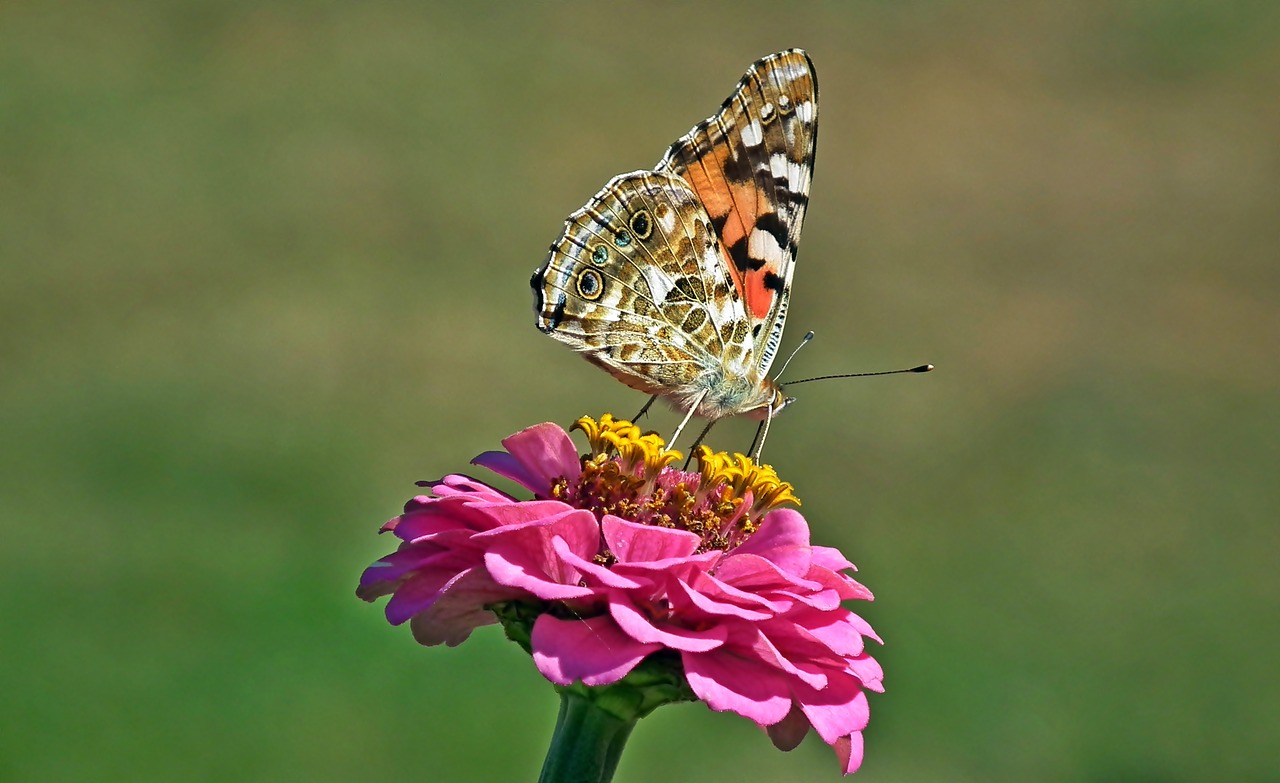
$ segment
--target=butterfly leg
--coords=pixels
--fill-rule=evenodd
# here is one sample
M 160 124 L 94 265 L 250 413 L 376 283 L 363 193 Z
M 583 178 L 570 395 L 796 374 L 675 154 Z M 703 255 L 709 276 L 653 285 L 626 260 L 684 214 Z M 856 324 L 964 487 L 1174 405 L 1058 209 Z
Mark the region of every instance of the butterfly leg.
M 757 430 L 756 436 L 753 440 L 751 450 L 752 458 L 758 465 L 765 440 L 768 432 L 772 417 L 772 407 L 766 411 L 766 416 L 759 426 Z
M 690 448 L 689 452 L 689 456 L 683 466 L 683 470 L 688 470 L 690 464 L 698 447 L 704 440 L 713 426 L 717 423 L 718 419 L 712 419 L 706 425 Z
M 688 412 L 667 443 L 667 449 L 673 449 L 676 441 L 682 431 L 691 419 L 694 413 L 708 393 L 709 390 L 704 389 L 694 401 L 690 407 Z
M 636 415 L 632 419 L 633 424 L 638 422 L 643 417 L 658 398 L 658 395 L 652 395 L 649 399 Z

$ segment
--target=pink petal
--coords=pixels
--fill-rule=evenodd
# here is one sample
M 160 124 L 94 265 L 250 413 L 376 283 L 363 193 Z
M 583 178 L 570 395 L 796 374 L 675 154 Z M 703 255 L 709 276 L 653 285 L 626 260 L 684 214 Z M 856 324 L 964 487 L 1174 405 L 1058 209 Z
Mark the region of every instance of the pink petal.
M 438 481 L 418 482 L 419 486 L 429 487 L 433 495 L 437 498 L 456 496 L 470 497 L 491 502 L 515 502 L 510 496 L 471 477 L 460 474 L 450 474 Z
M 864 649 L 864 641 L 860 629 L 866 624 L 854 622 L 856 615 L 845 612 L 814 612 L 787 616 L 803 631 L 835 654 L 844 657 L 860 655 Z
M 461 503 L 446 501 L 403 515 L 395 531 L 396 536 L 408 542 L 431 540 L 440 533 L 446 531 L 461 531 L 478 536 L 476 542 L 482 542 L 496 530 L 523 525 L 535 525 L 548 518 L 573 510 L 568 504 L 554 500 L 493 504 L 485 502 Z
M 849 736 L 841 738 L 832 745 L 837 754 L 845 775 L 852 774 L 858 770 L 862 764 L 864 748 L 863 743 L 863 735 L 859 732 L 855 732 Z
M 790 608 L 792 602 L 772 600 L 753 591 L 740 589 L 721 580 L 716 576 L 706 573 L 696 574 L 690 582 L 691 586 L 703 595 L 714 596 L 727 601 L 744 605 L 757 607 L 772 614 L 777 614 Z
M 492 516 L 485 513 L 485 503 L 471 501 L 456 497 L 450 497 L 406 511 L 401 517 L 394 531 L 396 536 L 406 541 L 414 541 L 430 534 L 445 530 L 464 530 L 472 532 L 484 531 L 496 526 Z M 508 509 L 520 509 L 523 505 L 507 503 L 499 507 Z
M 445 586 L 460 575 L 457 571 L 436 571 L 419 574 L 407 580 L 395 590 L 385 608 L 385 614 L 389 623 L 393 625 L 401 624 L 417 614 L 429 608 L 440 596 Z
M 485 556 L 485 567 L 497 583 L 519 588 L 542 600 L 562 600 L 590 597 L 596 593 L 591 587 L 577 586 L 577 572 L 568 568 L 559 568 L 533 558 L 525 557 L 518 550 L 502 553 L 489 552 Z
M 521 591 L 497 584 L 483 568 L 475 566 L 460 570 L 431 571 L 415 576 L 394 592 L 384 611 L 391 625 L 397 625 L 430 609 L 438 602 L 443 601 L 450 604 L 463 603 L 480 607 L 498 600 L 522 597 Z
M 807 606 L 820 611 L 829 612 L 841 607 L 841 597 L 838 591 L 832 590 L 818 590 L 802 592 L 793 590 L 778 590 L 779 595 L 791 597 L 798 605 Z
M 882 640 L 865 619 L 854 613 L 850 612 L 847 617 L 848 622 L 852 625 L 856 631 L 865 637 L 873 639 L 878 643 L 883 644 Z
M 520 588 L 544 600 L 558 600 L 587 597 L 595 593 L 594 588 L 579 586 L 580 572 L 556 555 L 552 540 L 558 536 L 574 551 L 581 553 L 594 552 L 599 542 L 595 518 L 589 511 L 574 509 L 552 517 L 520 527 L 478 536 L 489 541 L 489 547 L 484 556 L 485 567 L 499 584 Z
M 467 639 L 474 629 L 496 623 L 497 619 L 493 613 L 482 608 L 468 606 L 460 604 L 436 604 L 429 610 L 412 618 L 409 625 L 412 635 L 417 642 L 425 646 L 433 646 L 444 644 L 450 647 L 456 647 Z
M 444 555 L 444 550 L 431 546 L 429 547 L 409 547 L 400 549 L 372 564 L 362 573 L 356 593 L 362 600 L 371 601 L 397 588 L 402 581 L 414 571 L 425 566 L 429 566 Z
M 816 545 L 812 547 L 814 565 L 823 567 L 833 571 L 857 570 L 856 566 L 851 562 L 836 548 Z
M 578 555 L 571 550 L 566 542 L 561 537 L 556 537 L 552 542 L 554 551 L 561 560 L 574 568 L 584 577 L 591 577 L 586 581 L 594 581 L 599 586 L 623 590 L 635 590 L 646 586 L 646 582 L 625 577 L 610 569 Z
M 764 518 L 758 530 L 745 542 L 734 550 L 733 554 L 753 554 L 766 558 L 783 570 L 798 577 L 803 577 L 809 569 L 812 562 L 812 550 L 809 544 L 809 528 L 803 517 L 797 510 L 783 508 L 769 512 Z
M 689 557 L 694 554 L 701 543 L 700 537 L 692 532 L 630 522 L 606 513 L 601 522 L 601 529 L 607 548 L 623 563 L 662 561 Z
M 722 645 L 728 634 L 724 627 L 716 626 L 700 631 L 685 629 L 675 625 L 658 626 L 651 622 L 632 602 L 621 596 L 611 596 L 609 602 L 610 613 L 620 629 L 638 642 L 659 644 L 672 649 L 691 652 L 706 652 Z
M 554 684 L 569 685 L 579 680 L 589 686 L 605 685 L 617 682 L 649 654 L 660 649 L 662 645 L 640 643 L 622 632 L 607 615 L 584 619 L 564 620 L 543 613 L 535 622 L 531 635 L 532 657 L 540 673 Z
M 806 573 L 806 578 L 836 591 L 842 600 L 874 600 L 874 595 L 865 587 L 847 575 L 815 565 Z
M 766 731 L 775 747 L 783 751 L 790 751 L 797 747 L 808 733 L 810 726 L 808 720 L 797 706 L 793 704 L 787 715 L 782 721 L 766 727 Z
M 483 607 L 488 603 L 517 597 L 517 593 L 508 588 L 497 587 L 483 569 L 474 569 L 457 575 L 442 591 L 438 599 L 425 610 L 413 616 L 410 621 L 410 627 L 416 640 L 423 645 L 430 646 L 443 643 L 449 646 L 456 646 L 466 639 L 474 628 L 496 622 L 496 617 Z
M 659 581 L 663 578 L 691 580 L 713 568 L 723 555 L 717 549 L 700 554 L 649 561 L 617 562 L 611 568 L 616 572 Z
M 803 590 L 814 590 L 822 588 L 820 584 L 803 578 L 797 574 L 786 572 L 768 558 L 748 553 L 741 553 L 741 547 L 724 558 L 715 570 L 714 576 L 720 580 L 745 590 L 757 592 L 763 590 L 797 587 Z
M 869 718 L 869 709 L 865 692 L 855 679 L 832 677 L 824 689 L 818 690 L 797 683 L 795 691 L 796 699 L 813 728 L 827 744 L 833 744 L 841 737 L 865 729 Z
M 688 683 L 697 696 L 715 711 L 731 711 L 764 726 L 772 725 L 786 717 L 791 705 L 790 690 L 786 676 L 726 649 L 722 648 L 708 653 L 683 653 L 682 658 Z
M 721 617 L 734 618 L 746 621 L 762 621 L 773 616 L 772 612 L 744 607 L 738 604 L 716 598 L 696 590 L 682 579 L 672 579 L 669 584 L 678 594 L 672 596 L 674 609 L 679 610 L 684 608 L 686 604 L 711 617 Z
M 580 476 L 581 468 L 577 450 L 567 433 L 557 425 L 549 422 L 529 427 L 501 441 L 507 452 L 485 452 L 471 461 L 520 484 L 540 497 L 547 497 L 554 479 L 565 478 L 572 482 Z
M 879 663 L 869 655 L 863 654 L 847 660 L 846 670 L 860 680 L 866 689 L 876 692 L 884 692 L 883 679 L 884 673 Z
M 733 642 L 735 649 L 742 651 L 749 649 L 752 657 L 761 663 L 799 680 L 811 688 L 819 689 L 827 685 L 827 676 L 813 668 L 802 668 L 794 663 L 782 653 L 769 637 L 753 626 L 735 626 L 736 633 Z

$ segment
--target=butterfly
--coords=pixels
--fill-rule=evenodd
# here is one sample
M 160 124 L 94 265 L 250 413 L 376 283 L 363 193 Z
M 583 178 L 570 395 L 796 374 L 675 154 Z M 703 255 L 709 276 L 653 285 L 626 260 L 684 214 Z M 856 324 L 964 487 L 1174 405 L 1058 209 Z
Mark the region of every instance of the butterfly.
M 714 420 L 741 414 L 768 422 L 792 401 L 767 373 L 780 347 L 813 167 L 818 119 L 817 84 L 813 65 L 805 51 L 794 49 L 769 55 L 752 64 L 720 109 L 672 144 L 655 168 L 618 175 L 566 220 L 564 229 L 531 279 L 537 327 L 631 387 L 667 400 L 678 410 Z

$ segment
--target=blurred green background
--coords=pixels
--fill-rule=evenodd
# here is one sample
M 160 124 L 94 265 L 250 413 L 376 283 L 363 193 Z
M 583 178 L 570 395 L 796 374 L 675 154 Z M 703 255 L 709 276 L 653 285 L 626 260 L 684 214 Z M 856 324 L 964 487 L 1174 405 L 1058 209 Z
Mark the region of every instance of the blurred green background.
M 787 343 L 816 330 L 792 377 L 935 362 L 936 374 L 809 385 L 772 431 L 766 458 L 797 486 L 818 541 L 843 547 L 879 599 L 865 611 L 883 636 L 888 693 L 874 698 L 862 781 L 1280 781 L 1280 479 L 1280 5 L 1273 2 L 925 2 L 473 5 L 408 3 L 15 2 L 0 5 L 0 594 L 0 779 L 7 781 L 535 780 L 557 703 L 526 657 L 490 627 L 457 649 L 423 649 L 351 594 L 361 569 L 393 545 L 373 533 L 424 480 L 455 470 L 523 425 L 610 410 L 630 415 L 644 400 L 535 331 L 527 281 L 566 217 L 615 173 L 653 165 L 669 143 L 720 104 L 752 59 L 790 45 L 809 49 L 822 86 L 822 130 Z M 835 780 L 838 767 L 820 741 L 782 755 L 747 721 L 690 705 L 661 709 L 635 731 L 617 781 Z M 719 427 L 713 446 L 745 449 L 750 424 Z M 653 425 L 668 432 L 678 417 L 662 410 Z

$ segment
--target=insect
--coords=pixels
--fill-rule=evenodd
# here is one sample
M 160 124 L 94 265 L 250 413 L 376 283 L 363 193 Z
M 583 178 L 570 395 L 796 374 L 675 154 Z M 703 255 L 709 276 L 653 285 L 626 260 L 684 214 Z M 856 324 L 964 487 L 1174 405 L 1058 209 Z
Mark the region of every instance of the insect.
M 739 414 L 762 420 L 762 428 L 793 401 L 768 374 L 781 342 L 814 161 L 818 115 L 818 92 L 813 64 L 804 50 L 792 49 L 764 57 L 752 64 L 720 109 L 672 144 L 655 168 L 618 175 L 580 209 L 569 215 L 561 234 L 531 279 L 537 328 L 578 351 L 631 388 L 664 398 L 687 414 L 676 435 L 694 414 L 714 421 Z

